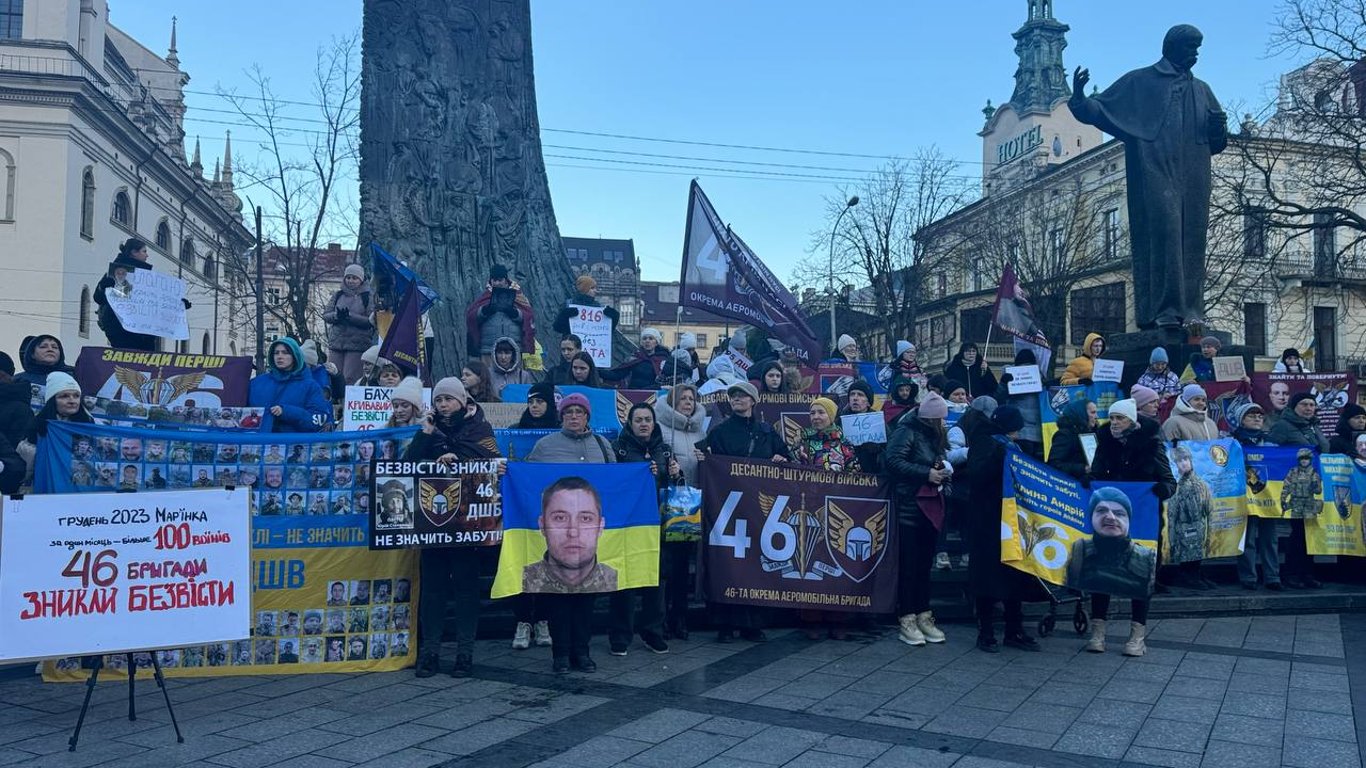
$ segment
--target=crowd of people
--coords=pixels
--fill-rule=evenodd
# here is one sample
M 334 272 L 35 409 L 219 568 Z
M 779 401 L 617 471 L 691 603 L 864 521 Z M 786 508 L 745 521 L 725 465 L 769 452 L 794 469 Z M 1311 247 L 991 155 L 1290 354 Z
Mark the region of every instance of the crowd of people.
M 830 471 L 884 474 L 891 486 L 899 533 L 898 638 L 912 647 L 947 642 L 932 612 L 930 579 L 935 568 L 967 568 L 978 621 L 977 648 L 998 653 L 995 625 L 998 604 L 1004 620 L 1003 644 L 1030 652 L 1040 648 L 1023 624 L 1023 603 L 1041 599 L 1037 581 L 1000 562 L 1001 475 L 1009 451 L 1044 458 L 1044 436 L 1039 395 L 1010 394 L 1010 374 L 994 375 L 977 344 L 965 343 L 939 374 L 926 374 L 911 341 L 897 341 L 889 354 L 887 396 L 880 402 L 888 442 L 853 445 L 844 435 L 840 417 L 873 412 L 879 400 L 868 381 L 854 380 L 841 395 L 816 396 L 809 405 L 809 423 L 791 443 L 757 412 L 764 394 L 794 392 L 803 374 L 777 344 L 756 345 L 739 333 L 724 341 L 704 367 L 689 333 L 671 350 L 659 330 L 645 328 L 634 353 L 618 366 L 599 368 L 568 325 L 577 305 L 597 306 L 595 281 L 584 275 L 553 326 L 560 336 L 557 360 L 539 361 L 532 306 L 502 265 L 492 268 L 486 289 L 466 310 L 468 358 L 432 386 L 430 409 L 423 405 L 423 383 L 377 353 L 373 297 L 363 268 L 351 264 L 323 316 L 329 330 L 325 353 L 313 340 L 278 339 L 269 345 L 265 369 L 250 382 L 249 405 L 263 409 L 261 432 L 304 433 L 330 430 L 337 421 L 338 387 L 358 383 L 393 387 L 390 427 L 418 427 L 405 459 L 452 462 L 500 457 L 483 405 L 500 401 L 509 384 L 530 384 L 516 428 L 547 430 L 524 460 L 551 463 L 647 462 L 659 488 L 699 484 L 709 456 L 725 456 L 804 464 Z M 1185 492 L 1167 459 L 1166 443 L 1219 438 L 1202 382 L 1219 342 L 1208 338 L 1182 378 L 1170 370 L 1165 351 L 1154 349 L 1148 368 L 1101 424 L 1095 402 L 1077 397 L 1061 413 L 1046 463 L 1081 482 L 1132 481 L 1150 483 L 1157 498 L 1170 504 Z M 25 341 L 18 366 L 0 353 L 0 492 L 19 491 L 50 421 L 92 422 L 60 340 L 44 334 Z M 487 547 L 422 551 L 417 676 L 437 675 L 447 604 L 454 608 L 455 676 L 470 675 L 490 553 Z M 625 656 L 637 636 L 651 653 L 668 653 L 668 640 L 689 638 L 688 610 L 700 545 L 688 542 L 661 542 L 659 586 L 610 593 L 609 652 Z M 1274 418 L 1254 403 L 1228 414 L 1231 436 L 1245 445 L 1303 446 L 1311 452 L 1340 451 L 1366 467 L 1366 409 L 1347 405 L 1331 447 L 1317 425 L 1315 397 L 1301 391 Z M 512 647 L 550 646 L 554 672 L 594 671 L 589 641 L 597 594 L 522 594 L 510 599 L 517 620 Z M 1321 587 L 1306 551 L 1303 516 L 1293 517 L 1281 567 L 1276 519 L 1250 520 L 1246 548 L 1238 563 L 1239 580 L 1248 590 Z M 578 393 L 556 398 L 555 385 L 604 386 L 660 390 L 655 402 L 632 405 L 615 440 L 590 429 L 592 401 Z M 707 600 L 707 615 L 718 642 L 763 641 L 772 612 Z M 843 637 L 852 616 L 831 611 L 805 611 L 795 618 L 810 637 Z M 1063 383 L 1088 384 L 1106 340 L 1092 333 L 1062 376 Z M 1196 557 L 1161 571 L 1158 593 L 1172 585 L 1201 591 L 1211 586 Z M 1093 592 L 1090 651 L 1103 653 L 1112 597 Z M 1124 654 L 1143 655 L 1149 601 L 1135 599 Z M 144 268 L 145 251 L 129 243 L 109 271 Z M 863 362 L 859 345 L 848 335 L 838 338 L 832 361 Z M 702 402 L 706 392 L 723 393 L 726 409 L 708 411 Z M 1303 372 L 1302 357 L 1288 349 L 1277 366 Z M 130 341 L 112 322 L 106 330 L 112 344 Z M 35 415 L 29 405 L 33 391 L 41 392 L 42 407 Z M 1018 366 L 1036 362 L 1026 349 L 1014 360 Z M 1157 418 L 1164 401 L 1172 401 L 1165 423 Z M 561 564 L 591 573 L 594 563 Z M 1128 514 L 1113 504 L 1096 514 Z

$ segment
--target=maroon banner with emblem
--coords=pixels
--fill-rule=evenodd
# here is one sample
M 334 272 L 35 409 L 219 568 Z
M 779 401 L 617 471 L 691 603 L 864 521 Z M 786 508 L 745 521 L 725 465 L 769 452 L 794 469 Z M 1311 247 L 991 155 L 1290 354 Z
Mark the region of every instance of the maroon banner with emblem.
M 503 521 L 496 459 L 445 464 L 433 461 L 376 461 L 371 475 L 373 484 L 369 518 L 370 550 L 439 548 L 499 545 L 502 541 Z
M 701 464 L 704 528 L 704 577 L 709 599 L 720 603 L 847 612 L 894 613 L 897 593 L 897 527 L 887 482 L 878 475 L 830 472 L 794 464 L 711 456 Z
M 248 357 L 151 352 L 85 346 L 75 362 L 75 378 L 86 396 L 139 404 L 146 407 L 152 420 L 161 420 L 153 412 L 161 408 L 169 413 L 175 409 L 202 409 L 247 406 L 249 382 L 253 374 L 252 360 Z
M 1251 376 L 1253 400 L 1267 409 L 1268 416 L 1278 416 L 1295 393 L 1307 392 L 1313 395 L 1317 406 L 1317 419 L 1324 436 L 1330 438 L 1336 435 L 1338 418 L 1347 404 L 1357 402 L 1357 383 L 1354 375 L 1346 372 L 1303 373 L 1302 374 L 1256 373 Z

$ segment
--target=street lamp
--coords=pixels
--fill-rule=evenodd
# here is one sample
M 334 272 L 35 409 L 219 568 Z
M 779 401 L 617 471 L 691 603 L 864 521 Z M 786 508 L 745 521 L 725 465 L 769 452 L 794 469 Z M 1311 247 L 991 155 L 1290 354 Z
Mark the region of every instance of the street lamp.
M 843 218 L 854 206 L 858 205 L 860 199 L 856 196 L 851 196 L 837 218 L 831 232 L 829 248 L 827 292 L 830 300 L 829 311 L 830 344 L 833 346 L 836 342 L 836 309 L 835 294 L 833 285 L 834 263 L 834 243 L 838 228 Z

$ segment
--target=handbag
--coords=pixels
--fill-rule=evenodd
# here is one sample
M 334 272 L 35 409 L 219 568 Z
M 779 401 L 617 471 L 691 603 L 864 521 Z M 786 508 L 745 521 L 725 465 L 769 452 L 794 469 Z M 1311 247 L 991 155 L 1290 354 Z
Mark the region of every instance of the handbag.
M 946 512 L 944 497 L 939 486 L 927 483 L 920 487 L 916 493 L 915 500 L 922 513 L 929 521 L 937 532 L 942 530 Z
M 696 542 L 701 540 L 702 496 L 701 489 L 685 484 L 667 486 L 659 491 L 662 537 L 665 542 Z

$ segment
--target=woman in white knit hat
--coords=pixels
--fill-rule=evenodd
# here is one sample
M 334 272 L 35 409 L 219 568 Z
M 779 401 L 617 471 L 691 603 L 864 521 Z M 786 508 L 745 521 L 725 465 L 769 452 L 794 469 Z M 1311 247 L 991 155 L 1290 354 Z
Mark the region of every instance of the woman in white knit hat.
M 82 393 L 75 379 L 69 374 L 62 372 L 53 372 L 48 374 L 44 390 L 45 404 L 32 421 L 26 437 L 17 447 L 17 452 L 27 465 L 27 482 L 31 482 L 38 442 L 47 435 L 48 425 L 51 421 L 66 421 L 80 423 L 93 423 L 93 419 L 84 406 Z
M 419 425 L 424 407 L 423 398 L 423 389 L 421 381 L 415 377 L 406 377 L 393 390 L 390 397 L 391 407 L 391 415 L 385 426 L 387 428 L 406 427 Z

